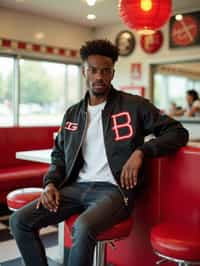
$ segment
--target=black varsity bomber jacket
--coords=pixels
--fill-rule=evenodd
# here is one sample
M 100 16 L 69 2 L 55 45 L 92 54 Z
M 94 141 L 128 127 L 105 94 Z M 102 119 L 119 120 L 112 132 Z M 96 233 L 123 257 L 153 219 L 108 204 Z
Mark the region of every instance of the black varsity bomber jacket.
M 175 151 L 186 144 L 188 140 L 188 133 L 179 122 L 171 118 L 164 114 L 161 114 L 159 110 L 147 100 L 142 97 L 125 93 L 111 88 L 106 104 L 102 113 L 102 120 L 105 148 L 108 162 L 114 177 L 119 185 L 120 183 L 120 174 L 123 166 L 135 149 L 141 149 L 144 153 L 145 157 L 153 157 L 165 155 Z M 54 183 L 56 187 L 61 187 L 75 181 L 83 164 L 83 160 L 81 152 L 81 148 L 87 128 L 87 102 L 88 94 L 87 92 L 85 98 L 78 103 L 70 107 L 66 112 L 64 116 L 60 131 L 57 136 L 51 156 L 51 163 L 49 169 L 44 178 L 44 187 L 49 183 Z M 144 143 L 144 137 L 152 133 L 156 138 Z

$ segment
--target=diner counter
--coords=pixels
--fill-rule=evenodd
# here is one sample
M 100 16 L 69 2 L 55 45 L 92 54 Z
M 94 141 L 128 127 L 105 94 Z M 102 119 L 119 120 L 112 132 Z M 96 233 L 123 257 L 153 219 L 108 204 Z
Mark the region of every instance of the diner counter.
M 188 117 L 183 116 L 179 117 L 173 117 L 177 120 L 180 121 L 183 126 L 189 131 L 189 134 L 190 140 L 199 140 L 200 142 L 200 117 Z
M 198 124 L 200 124 L 200 117 L 192 117 L 182 116 L 180 117 L 179 115 L 178 117 L 174 117 L 175 119 L 183 123 Z

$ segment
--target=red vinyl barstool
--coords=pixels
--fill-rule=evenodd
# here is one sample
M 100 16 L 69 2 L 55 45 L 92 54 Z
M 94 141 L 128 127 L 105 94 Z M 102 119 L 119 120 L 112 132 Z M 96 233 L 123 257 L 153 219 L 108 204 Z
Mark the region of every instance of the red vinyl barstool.
M 114 246 L 114 241 L 116 241 L 126 237 L 129 235 L 132 229 L 133 225 L 133 219 L 134 218 L 130 217 L 129 218 L 111 227 L 111 228 L 104 231 L 97 236 L 97 243 L 95 252 L 94 263 L 95 266 L 105 266 L 106 264 L 106 246 L 109 242 L 110 243 Z M 70 219 L 65 220 L 65 224 L 66 224 L 68 228 L 70 233 L 72 232 L 72 228 L 74 223 L 78 216 L 79 215 L 74 215 L 69 218 Z
M 21 188 L 8 193 L 7 198 L 7 204 L 9 209 L 13 211 L 15 211 L 27 204 L 40 197 L 41 194 L 43 190 L 42 188 Z
M 151 232 L 151 244 L 155 252 L 158 256 L 162 258 L 161 260 L 156 263 L 157 265 L 163 262 L 167 261 L 171 261 L 176 263 L 180 266 L 184 266 L 195 265 L 200 264 L 200 224 L 184 223 L 173 223 L 165 222 L 154 226 Z

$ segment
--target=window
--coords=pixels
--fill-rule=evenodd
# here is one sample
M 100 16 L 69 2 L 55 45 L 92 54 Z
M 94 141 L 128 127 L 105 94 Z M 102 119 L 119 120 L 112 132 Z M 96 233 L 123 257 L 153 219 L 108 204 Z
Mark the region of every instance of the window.
M 66 68 L 66 75 L 67 93 L 67 105 L 69 106 L 77 102 L 80 98 L 80 81 L 81 83 L 80 75 L 81 77 L 80 71 L 80 67 L 79 67 L 75 65 L 67 65 Z
M 78 101 L 82 95 L 81 90 L 80 66 L 76 65 L 52 62 L 41 60 L 21 59 L 9 57 L 0 57 L 0 119 L 1 117 L 0 127 L 17 125 L 24 126 L 51 125 L 60 125 L 64 112 L 66 108 Z
M 187 79 L 183 77 L 173 76 L 164 75 L 160 74 L 156 74 L 154 78 L 154 82 L 155 86 L 154 87 L 154 102 L 157 107 L 168 112 L 170 108 L 170 106 L 172 102 L 176 103 L 176 105 L 183 107 L 185 107 L 186 103 L 185 98 L 186 91 L 188 87 L 186 86 L 187 82 Z
M 194 78 L 184 75 L 186 76 L 170 73 L 159 73 L 159 72 L 154 74 L 154 98 L 153 100 L 155 105 L 159 108 L 167 112 L 168 113 L 173 104 L 175 104 L 177 108 L 187 108 L 186 93 L 187 90 L 189 90 L 193 89 L 197 91 L 200 97 L 200 81 L 198 76 L 196 79 L 196 75 Z
M 14 62 L 13 58 L 5 57 L 0 57 L 0 126 L 3 127 L 9 126 L 13 125 L 14 120 L 13 109 L 14 100 L 13 93 L 14 77 L 13 73 L 14 67 Z
M 65 64 L 47 62 L 39 61 L 28 60 L 20 59 L 20 97 L 19 120 L 19 125 L 38 125 L 43 124 L 50 125 L 55 125 L 61 122 L 61 117 L 64 110 L 65 94 Z

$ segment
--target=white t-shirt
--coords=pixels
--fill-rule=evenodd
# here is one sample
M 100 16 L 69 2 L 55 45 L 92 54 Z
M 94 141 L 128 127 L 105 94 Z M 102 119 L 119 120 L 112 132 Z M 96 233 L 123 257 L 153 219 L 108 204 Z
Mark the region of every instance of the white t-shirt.
M 92 106 L 88 105 L 88 126 L 85 138 L 82 145 L 82 154 L 84 159 L 84 163 L 82 169 L 80 170 L 79 177 L 77 182 L 93 182 L 98 181 L 105 182 L 109 182 L 113 184 L 117 184 L 113 176 L 107 160 L 104 141 L 102 122 L 102 111 L 106 103 L 104 102 L 100 104 Z
M 200 100 L 198 99 L 199 100 L 195 100 L 192 105 L 192 107 L 194 107 L 198 110 L 195 112 L 195 116 L 198 116 L 199 118 L 200 114 Z

